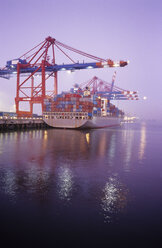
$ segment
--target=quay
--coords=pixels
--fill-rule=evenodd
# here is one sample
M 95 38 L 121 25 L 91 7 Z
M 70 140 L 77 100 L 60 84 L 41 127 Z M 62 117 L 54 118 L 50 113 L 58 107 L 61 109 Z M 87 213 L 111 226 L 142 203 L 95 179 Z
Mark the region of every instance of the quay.
M 0 116 L 0 132 L 12 130 L 20 130 L 31 129 L 48 128 L 47 124 L 43 121 L 42 117 L 34 117 L 30 118 L 24 117 L 13 117 L 9 116 L 9 117 L 4 116 Z

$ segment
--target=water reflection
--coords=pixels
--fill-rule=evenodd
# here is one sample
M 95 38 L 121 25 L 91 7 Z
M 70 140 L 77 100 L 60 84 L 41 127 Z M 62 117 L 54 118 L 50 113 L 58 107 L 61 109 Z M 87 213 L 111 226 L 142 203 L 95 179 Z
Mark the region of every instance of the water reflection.
M 135 131 L 131 129 L 126 129 L 128 130 L 123 130 L 122 135 L 122 141 L 124 149 L 123 150 L 124 155 L 124 159 L 123 163 L 124 169 L 126 172 L 130 172 L 130 170 L 132 155 L 134 152 L 133 145 L 135 133 Z
M 13 203 L 15 203 L 16 197 L 16 191 L 18 187 L 17 186 L 15 173 L 11 170 L 6 171 L 3 175 L 3 177 L 1 177 L 1 179 L 3 183 L 1 190 L 3 190 L 6 195 L 8 196 L 9 200 Z
M 86 140 L 89 145 L 90 142 L 90 134 L 88 133 L 86 133 Z
M 135 138 L 135 130 L 123 129 L 117 129 L 89 130 L 57 130 L 53 129 L 47 130 L 36 130 L 21 132 L 4 133 L 0 135 L 0 185 L 2 185 L 0 191 L 9 196 L 14 198 L 20 195 L 24 195 L 28 199 L 37 199 L 46 201 L 53 199 L 49 193 L 52 191 L 52 197 L 56 197 L 63 203 L 71 203 L 75 193 L 79 189 L 78 194 L 92 194 L 92 184 L 95 184 L 100 189 L 101 185 L 105 184 L 103 191 L 104 195 L 102 198 L 102 207 L 104 212 L 105 218 L 110 219 L 110 215 L 121 209 L 122 204 L 125 205 L 126 192 L 123 186 L 114 174 L 106 182 L 108 175 L 121 171 L 131 171 L 131 165 L 134 158 L 136 158 L 136 152 L 140 149 L 135 145 L 140 142 L 137 135 Z M 142 160 L 146 135 L 144 125 L 141 130 L 140 157 Z M 96 184 L 98 178 L 102 184 Z M 134 143 L 136 138 L 138 142 Z
M 112 223 L 115 217 L 119 212 L 123 211 L 127 204 L 127 201 L 128 191 L 124 185 L 120 182 L 118 177 L 114 175 L 112 175 L 108 180 L 105 185 L 103 189 L 103 196 L 101 200 L 101 206 L 103 211 L 104 219 L 106 223 Z
M 73 177 L 72 170 L 67 167 L 65 167 L 61 166 L 58 171 L 57 189 L 57 190 L 59 198 L 65 202 L 65 203 L 70 201 L 72 197 L 73 187 L 74 182 L 73 181 Z
M 106 138 L 107 134 L 106 136 L 104 132 L 102 133 L 100 133 L 100 137 L 99 148 L 98 147 L 99 151 L 99 156 L 102 157 L 105 155 L 107 147 L 107 136 Z
M 115 156 L 116 140 L 116 136 L 114 133 L 111 137 L 110 142 L 110 144 L 108 152 L 109 163 L 111 167 L 113 165 L 113 161 Z
M 140 147 L 139 145 L 139 160 L 141 161 L 144 157 L 145 150 L 146 144 L 146 124 L 144 123 L 142 123 L 141 130 Z
M 49 192 L 49 188 L 51 181 L 52 172 L 50 168 L 49 167 L 37 168 L 39 167 L 35 164 L 33 164 L 29 166 L 24 170 L 23 179 L 24 179 L 23 181 L 24 191 L 25 189 L 27 193 L 41 196 L 41 195 L 43 196 Z

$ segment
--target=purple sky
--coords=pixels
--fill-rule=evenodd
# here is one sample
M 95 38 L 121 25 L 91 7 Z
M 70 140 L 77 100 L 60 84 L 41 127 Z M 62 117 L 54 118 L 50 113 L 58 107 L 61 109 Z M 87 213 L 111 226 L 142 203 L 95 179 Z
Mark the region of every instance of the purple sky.
M 116 85 L 122 88 L 130 90 L 137 90 L 140 97 L 147 96 L 147 100 L 133 101 L 119 101 L 118 106 L 127 112 L 143 118 L 152 119 L 162 119 L 162 84 L 161 75 L 162 47 L 162 0 L 111 0 L 48 0 L 44 1 L 32 0 L 0 0 L 0 67 L 4 67 L 7 60 L 17 58 L 24 53 L 45 39 L 49 35 L 64 43 L 80 50 L 84 51 L 102 58 L 110 58 L 114 60 L 125 59 L 131 61 L 127 67 L 115 69 L 117 72 Z M 66 90 L 70 88 L 75 82 L 80 83 L 86 81 L 94 76 L 96 76 L 106 81 L 110 82 L 114 71 L 113 67 L 106 69 L 101 69 L 77 71 L 69 75 L 64 72 L 60 72 L 58 77 L 59 81 L 59 91 Z M 0 110 L 8 111 L 13 109 L 15 95 L 16 93 L 16 76 L 8 80 L 0 78 Z M 37 106 L 34 110 L 37 111 Z

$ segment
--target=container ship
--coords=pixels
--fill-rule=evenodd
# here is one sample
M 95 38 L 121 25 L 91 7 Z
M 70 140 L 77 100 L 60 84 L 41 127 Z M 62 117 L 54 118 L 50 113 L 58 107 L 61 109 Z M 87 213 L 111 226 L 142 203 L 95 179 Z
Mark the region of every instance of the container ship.
M 92 93 L 88 87 L 84 91 L 79 89 L 73 89 L 69 92 L 63 92 L 60 94 L 53 97 L 55 98 L 44 99 L 44 105 L 43 118 L 46 124 L 50 126 L 55 128 L 82 129 L 99 128 L 119 126 L 124 116 L 124 112 L 120 110 L 114 105 L 110 103 L 110 100 L 101 96 Z

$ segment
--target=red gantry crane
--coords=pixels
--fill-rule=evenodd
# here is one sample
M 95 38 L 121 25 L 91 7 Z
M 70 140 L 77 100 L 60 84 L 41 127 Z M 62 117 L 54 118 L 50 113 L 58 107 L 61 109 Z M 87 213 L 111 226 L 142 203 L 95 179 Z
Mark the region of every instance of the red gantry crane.
M 17 87 L 15 100 L 16 108 L 16 112 L 18 116 L 26 116 L 31 117 L 33 113 L 33 103 L 41 103 L 43 113 L 43 103 L 45 98 L 51 97 L 57 94 L 58 88 L 58 84 L 57 75 L 58 71 L 72 71 L 76 70 L 96 68 L 115 67 L 123 67 L 127 65 L 129 61 L 121 61 L 115 62 L 110 59 L 103 59 L 89 54 L 76 49 L 64 44 L 49 36 L 42 42 L 21 56 L 17 59 L 11 60 L 7 62 L 6 66 L 2 69 L 0 69 L 0 77 L 4 78 L 9 79 L 12 75 L 17 74 Z M 98 62 L 84 63 L 80 63 L 75 61 L 67 54 L 67 50 L 78 54 L 91 59 Z M 71 62 L 70 64 L 63 64 L 59 65 L 56 63 L 55 52 L 56 48 L 67 57 Z M 54 77 L 53 89 L 50 92 L 46 90 L 46 83 L 50 77 Z M 30 111 L 20 111 L 20 102 L 28 102 L 30 107 Z M 41 81 L 37 82 L 35 79 L 37 75 L 41 76 Z M 52 52 L 52 59 L 50 62 L 49 51 Z

